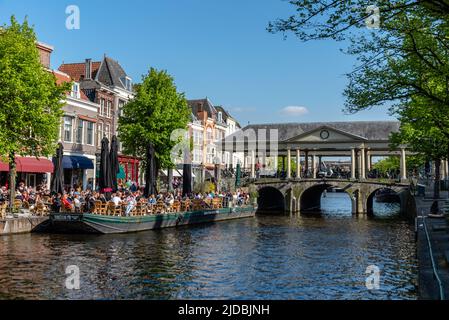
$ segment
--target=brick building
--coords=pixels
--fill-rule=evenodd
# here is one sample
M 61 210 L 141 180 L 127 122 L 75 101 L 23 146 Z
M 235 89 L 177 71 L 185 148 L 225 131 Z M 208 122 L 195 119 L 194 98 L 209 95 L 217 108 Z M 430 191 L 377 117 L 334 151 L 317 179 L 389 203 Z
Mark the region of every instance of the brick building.
M 102 138 L 106 136 L 111 141 L 112 136 L 117 134 L 118 119 L 125 104 L 134 97 L 132 86 L 132 80 L 117 61 L 105 56 L 102 61 L 93 62 L 90 58 L 81 63 L 76 63 L 62 64 L 59 68 L 60 71 L 69 75 L 76 81 L 80 83 L 80 89 L 90 101 L 99 105 L 97 117 L 97 133 L 96 137 L 97 153 L 97 166 L 99 162 L 99 156 Z M 139 181 L 139 171 L 140 163 L 139 159 L 120 153 L 119 160 L 124 176 L 125 180 Z

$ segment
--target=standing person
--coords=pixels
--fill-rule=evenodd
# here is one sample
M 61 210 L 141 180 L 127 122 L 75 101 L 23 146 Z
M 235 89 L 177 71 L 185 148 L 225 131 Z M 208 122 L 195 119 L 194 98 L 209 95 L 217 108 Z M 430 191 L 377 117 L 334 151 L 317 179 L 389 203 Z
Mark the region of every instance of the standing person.
M 126 209 L 125 214 L 127 217 L 131 215 L 130 214 L 134 209 L 136 205 L 136 201 L 133 195 L 130 193 L 126 199 L 127 204 L 128 202 Z
M 52 205 L 52 209 L 55 213 L 59 213 L 61 212 L 62 202 L 61 195 L 62 194 L 58 193 L 53 200 Z

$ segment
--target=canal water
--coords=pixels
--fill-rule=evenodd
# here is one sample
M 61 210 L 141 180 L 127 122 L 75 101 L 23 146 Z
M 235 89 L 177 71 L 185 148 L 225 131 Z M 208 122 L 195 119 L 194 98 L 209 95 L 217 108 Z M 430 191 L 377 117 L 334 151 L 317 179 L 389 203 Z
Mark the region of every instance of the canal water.
M 413 227 L 397 217 L 395 205 L 375 204 L 376 218 L 353 217 L 350 212 L 351 203 L 345 194 L 330 193 L 323 201 L 323 214 L 304 217 L 268 216 L 259 216 L 255 218 L 214 224 L 125 235 L 88 236 L 40 235 L 34 234 L 0 237 L 0 299 L 417 299 L 417 266 Z M 67 290 L 66 285 L 68 266 L 77 266 L 80 271 L 80 290 Z M 380 269 L 378 290 L 370 290 L 366 287 L 367 269 L 371 265 Z

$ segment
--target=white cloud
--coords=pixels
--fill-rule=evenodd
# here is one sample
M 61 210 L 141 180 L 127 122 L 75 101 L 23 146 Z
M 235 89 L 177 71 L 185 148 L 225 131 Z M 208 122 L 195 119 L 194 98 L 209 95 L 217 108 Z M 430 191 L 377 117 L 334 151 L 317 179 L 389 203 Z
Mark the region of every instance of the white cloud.
M 291 116 L 298 117 L 303 116 L 309 113 L 309 111 L 306 107 L 300 106 L 287 106 L 281 110 L 281 113 L 285 116 Z

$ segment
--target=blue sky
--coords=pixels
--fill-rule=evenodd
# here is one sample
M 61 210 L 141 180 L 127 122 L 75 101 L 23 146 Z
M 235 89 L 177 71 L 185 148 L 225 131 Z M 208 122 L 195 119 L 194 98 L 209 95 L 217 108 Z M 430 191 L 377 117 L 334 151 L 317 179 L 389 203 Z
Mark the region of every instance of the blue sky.
M 173 75 L 178 88 L 190 99 L 209 97 L 214 104 L 224 106 L 244 125 L 248 123 L 375 120 L 390 120 L 386 108 L 379 108 L 354 115 L 346 115 L 342 112 L 344 100 L 342 93 L 347 83 L 344 74 L 352 69 L 355 58 L 342 54 L 339 50 L 343 44 L 330 41 L 303 43 L 291 35 L 285 41 L 281 34 L 274 35 L 267 32 L 266 27 L 269 21 L 292 14 L 295 9 L 284 0 L 137 0 L 120 1 L 100 0 L 39 0 L 0 0 L 0 19 L 2 24 L 7 23 L 13 13 L 21 22 L 26 15 L 34 26 L 40 41 L 53 45 L 55 49 L 51 63 L 55 69 L 63 62 L 78 62 L 90 57 L 99 61 L 105 54 L 119 61 L 130 76 L 137 82 L 150 67 L 166 70 Z M 68 5 L 78 5 L 81 15 L 81 30 L 68 30 L 65 26 L 67 16 L 65 12 Z

